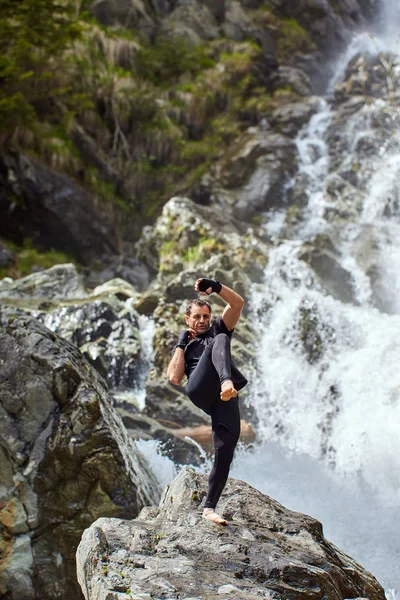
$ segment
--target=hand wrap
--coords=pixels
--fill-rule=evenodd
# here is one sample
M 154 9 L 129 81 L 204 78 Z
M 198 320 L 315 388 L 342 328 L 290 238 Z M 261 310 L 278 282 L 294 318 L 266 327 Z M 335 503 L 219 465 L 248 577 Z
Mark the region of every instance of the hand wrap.
M 180 334 L 178 339 L 178 343 L 176 344 L 175 348 L 180 348 L 184 350 L 187 345 L 189 342 L 189 330 L 183 330 Z
M 208 293 L 205 291 L 209 288 L 211 288 L 213 293 L 217 293 L 219 294 L 222 288 L 222 287 L 221 283 L 215 280 L 206 278 L 202 278 L 202 279 L 199 284 L 198 288 L 200 292 L 203 292 Z

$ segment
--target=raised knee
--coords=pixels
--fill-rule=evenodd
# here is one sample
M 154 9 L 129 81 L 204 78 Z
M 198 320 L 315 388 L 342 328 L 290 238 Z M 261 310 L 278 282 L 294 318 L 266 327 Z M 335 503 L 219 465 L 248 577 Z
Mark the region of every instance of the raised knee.
M 229 341 L 230 341 L 230 337 L 225 333 L 218 333 L 214 338 L 215 340 L 220 339 L 225 339 Z

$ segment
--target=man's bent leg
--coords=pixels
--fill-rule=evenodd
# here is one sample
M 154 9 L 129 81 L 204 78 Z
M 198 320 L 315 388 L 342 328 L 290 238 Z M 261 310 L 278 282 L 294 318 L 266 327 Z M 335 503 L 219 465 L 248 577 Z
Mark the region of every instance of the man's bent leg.
M 221 391 L 220 396 L 223 401 L 227 401 L 238 395 L 231 378 L 231 342 L 229 336 L 225 334 L 218 334 L 213 340 L 211 351 L 211 359 L 218 376 L 221 383 Z
M 194 371 L 190 376 L 186 389 L 186 391 L 191 401 L 209 415 L 213 406 L 219 397 L 220 391 L 220 382 L 216 371 L 211 360 L 211 353 L 205 351 L 201 357 Z

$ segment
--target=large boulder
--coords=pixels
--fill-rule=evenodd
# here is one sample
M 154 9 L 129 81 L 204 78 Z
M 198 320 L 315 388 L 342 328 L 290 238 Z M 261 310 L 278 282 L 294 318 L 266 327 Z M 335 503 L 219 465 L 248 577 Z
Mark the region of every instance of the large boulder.
M 127 432 L 114 408 L 104 382 L 83 358 L 77 348 L 54 334 L 37 321 L 4 307 L 0 312 L 0 596 L 12 600 L 32 600 L 39 597 L 44 600 L 68 600 L 81 597 L 75 574 L 75 550 L 83 530 L 100 516 L 134 518 L 143 505 L 156 501 L 159 496 L 158 484 Z
M 116 600 L 126 594 L 138 600 L 148 600 L 152 598 L 217 600 L 223 596 L 243 600 L 269 599 L 280 600 L 342 600 L 346 598 L 367 598 L 371 600 L 385 600 L 384 590 L 370 573 L 324 538 L 321 523 L 310 517 L 287 509 L 274 500 L 241 481 L 230 479 L 220 501 L 220 511 L 230 522 L 229 527 L 224 528 L 204 520 L 200 515 L 200 505 L 206 494 L 207 479 L 190 468 L 184 468 L 165 490 L 158 508 L 145 508 L 135 521 L 124 521 L 106 518 L 100 519 L 84 532 L 77 554 L 78 578 L 86 600 Z

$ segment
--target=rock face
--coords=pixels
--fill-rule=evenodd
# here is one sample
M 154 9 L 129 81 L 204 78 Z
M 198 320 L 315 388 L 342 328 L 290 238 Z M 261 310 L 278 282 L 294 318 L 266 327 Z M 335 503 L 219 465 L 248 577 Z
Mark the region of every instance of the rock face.
M 5 154 L 0 157 L 0 211 L 2 215 L 0 223 L 0 235 L 19 244 L 27 237 L 31 237 L 34 244 L 44 249 L 57 248 L 73 255 L 83 264 L 92 263 L 101 254 L 116 254 L 118 250 L 114 227 L 110 217 L 103 214 L 95 207 L 93 198 L 82 188 L 67 176 L 32 162 L 21 154 Z
M 205 424 L 204 414 L 188 400 L 182 387 L 171 386 L 166 380 L 166 370 L 175 343 L 181 329 L 185 328 L 184 313 L 189 300 L 195 298 L 194 284 L 197 278 L 207 275 L 221 281 L 248 299 L 252 280 L 260 276 L 267 261 L 266 246 L 259 240 L 255 240 L 250 229 L 244 237 L 237 232 L 234 221 L 230 221 L 226 213 L 215 208 L 201 207 L 185 197 L 174 197 L 167 202 L 154 228 L 145 231 L 139 244 L 140 258 L 159 272 L 147 295 L 157 301 L 153 314 L 155 323 L 154 346 L 154 369 L 150 372 L 146 385 L 146 403 L 151 415 L 156 418 L 172 420 L 181 427 Z M 232 350 L 234 359 L 240 369 L 249 374 L 254 354 L 252 326 L 247 318 L 248 310 L 247 305 L 239 321 L 232 339 Z M 214 317 L 221 314 L 225 303 L 215 294 L 210 297 Z M 245 399 L 246 388 L 240 396 Z M 220 226 L 225 215 L 225 224 Z M 249 418 L 244 411 L 244 419 Z
M 74 346 L 55 335 L 35 320 L 3 308 L 0 313 L 0 596 L 12 600 L 48 600 L 80 598 L 75 573 L 75 550 L 85 527 L 101 516 L 135 517 L 143 505 L 156 501 L 160 493 L 157 482 L 127 433 L 107 394 L 104 382 L 89 365 Z
M 100 519 L 84 532 L 77 554 L 78 579 L 87 600 L 118 600 L 123 593 L 138 600 L 157 598 L 201 600 L 217 600 L 222 597 L 244 600 L 262 599 L 301 600 L 365 598 L 372 600 L 385 600 L 384 591 L 372 575 L 324 538 L 321 523 L 311 517 L 288 510 L 277 502 L 241 481 L 230 479 L 220 502 L 222 513 L 231 523 L 226 529 L 206 521 L 200 517 L 200 504 L 206 493 L 206 478 L 185 467 L 164 492 L 158 509 L 145 507 L 137 519 L 132 522 L 106 518 Z
M 134 310 L 141 297 L 132 285 L 120 279 L 113 279 L 89 292 L 83 287 L 81 278 L 74 265 L 59 265 L 15 281 L 4 279 L 0 285 L 0 299 L 5 303 L 35 317 L 53 332 L 75 345 L 87 360 L 109 384 L 115 405 L 132 439 L 158 440 L 161 444 L 160 451 L 166 454 L 178 464 L 199 464 L 203 461 L 196 446 L 182 438 L 181 427 L 186 424 L 194 425 L 207 422 L 199 409 L 185 411 L 180 402 L 173 402 L 177 417 L 171 411 L 163 387 L 157 403 L 157 389 L 149 383 L 147 405 L 143 408 L 145 379 L 152 362 L 151 353 L 152 321 Z M 167 386 L 164 374 L 160 379 L 171 393 L 172 386 Z M 192 406 L 183 395 L 185 404 L 188 408 Z M 163 420 L 169 429 L 163 426 Z M 172 429 L 177 429 L 177 436 Z

